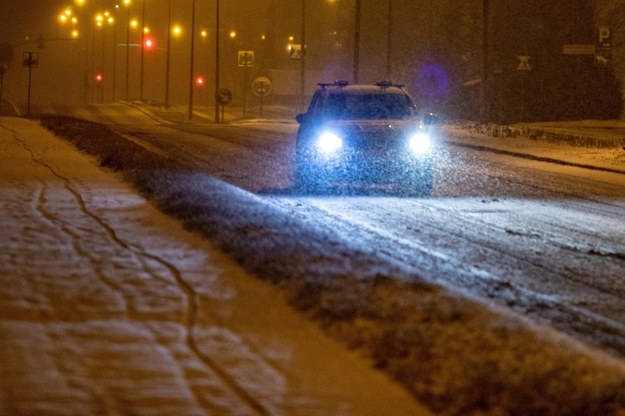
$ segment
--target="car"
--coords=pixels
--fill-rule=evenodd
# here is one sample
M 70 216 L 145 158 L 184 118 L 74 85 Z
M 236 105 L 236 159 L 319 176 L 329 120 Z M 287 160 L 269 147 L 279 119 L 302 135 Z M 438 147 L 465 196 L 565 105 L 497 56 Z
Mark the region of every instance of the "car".
M 361 84 L 351 85 L 344 80 L 331 83 L 320 83 L 305 113 L 297 114 L 296 119 L 299 124 L 295 147 L 295 187 L 303 192 L 322 193 L 337 190 L 354 190 L 384 186 L 399 189 L 402 194 L 421 196 L 429 196 L 432 190 L 433 178 L 433 153 L 434 145 L 431 132 L 437 118 L 430 113 L 420 114 L 413 100 L 402 85 L 384 82 L 368 85 Z

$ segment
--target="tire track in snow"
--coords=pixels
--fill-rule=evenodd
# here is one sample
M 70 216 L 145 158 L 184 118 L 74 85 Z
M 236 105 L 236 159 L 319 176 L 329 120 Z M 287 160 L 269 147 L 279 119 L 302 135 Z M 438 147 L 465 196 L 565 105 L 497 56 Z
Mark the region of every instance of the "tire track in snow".
M 90 210 L 81 194 L 72 184 L 70 180 L 59 173 L 53 166 L 38 158 L 28 144 L 13 130 L 3 127 L 12 133 L 13 139 L 28 152 L 33 162 L 45 168 L 54 176 L 63 182 L 65 189 L 73 196 L 82 212 L 96 222 L 116 245 L 141 259 L 147 272 L 152 274 L 148 267 L 146 267 L 145 260 L 150 260 L 156 262 L 165 268 L 173 278 L 176 284 L 186 297 L 186 307 L 184 321 L 186 345 L 201 362 L 221 378 L 224 384 L 230 388 L 240 399 L 259 415 L 269 415 L 273 413 L 255 398 L 220 366 L 218 362 L 200 350 L 194 335 L 199 308 L 199 296 L 192 286 L 184 278 L 181 273 L 175 265 L 163 259 L 125 241 L 117 235 L 116 230 L 97 214 Z M 64 224 L 61 219 L 46 211 L 44 206 L 45 198 L 44 185 L 38 195 L 37 208 L 44 218 L 56 224 L 60 229 L 71 237 L 77 253 L 91 260 L 88 254 L 77 243 L 79 237 Z M 206 402 L 193 388 L 193 393 L 201 404 Z M 111 287 L 121 292 L 121 288 L 116 288 L 112 282 L 107 282 Z

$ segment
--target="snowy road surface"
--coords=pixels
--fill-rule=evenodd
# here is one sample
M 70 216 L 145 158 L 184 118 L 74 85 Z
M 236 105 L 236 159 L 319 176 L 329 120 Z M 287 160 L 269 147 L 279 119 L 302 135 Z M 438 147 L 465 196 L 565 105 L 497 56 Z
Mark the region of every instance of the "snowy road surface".
M 113 175 L 98 168 L 94 162 L 29 120 L 0 118 L 0 225 L 4 231 L 0 244 L 0 346 L 2 369 L 0 376 L 0 415 L 128 414 L 227 415 L 425 415 L 429 413 L 382 374 L 371 370 L 369 363 L 323 335 L 320 330 L 290 309 L 276 289 L 246 274 L 235 263 L 198 236 L 182 229 L 179 223 L 163 215 Z
M 294 126 L 253 123 L 226 126 L 196 125 L 171 127 L 137 124 L 116 127 L 134 140 L 250 191 L 260 193 L 278 205 L 297 213 L 309 223 L 333 229 L 344 237 L 413 268 L 415 273 L 462 288 L 556 327 L 585 341 L 621 355 L 625 354 L 625 316 L 621 310 L 625 289 L 622 278 L 625 273 L 625 226 L 622 220 L 625 210 L 625 173 L 625 152 L 618 149 L 586 149 L 516 138 L 492 140 L 453 130 L 439 152 L 433 199 L 396 198 L 391 195 L 313 196 L 297 195 L 292 188 L 292 145 Z M 501 154 L 510 151 L 530 155 L 534 159 Z M 567 163 L 548 163 L 541 159 L 560 160 Z M 485 151 L 478 146 L 502 151 Z

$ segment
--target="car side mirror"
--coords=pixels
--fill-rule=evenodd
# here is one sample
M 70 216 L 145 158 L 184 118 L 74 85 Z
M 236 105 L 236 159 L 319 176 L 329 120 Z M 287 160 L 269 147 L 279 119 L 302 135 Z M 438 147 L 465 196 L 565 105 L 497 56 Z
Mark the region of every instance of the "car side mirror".
M 439 122 L 439 117 L 436 115 L 432 113 L 428 113 L 424 115 L 423 120 L 423 124 L 426 126 L 430 126 L 437 125 Z
M 299 113 L 301 114 L 297 114 L 296 117 L 295 116 L 297 122 L 301 124 L 307 120 L 308 118 L 309 117 L 307 113 Z

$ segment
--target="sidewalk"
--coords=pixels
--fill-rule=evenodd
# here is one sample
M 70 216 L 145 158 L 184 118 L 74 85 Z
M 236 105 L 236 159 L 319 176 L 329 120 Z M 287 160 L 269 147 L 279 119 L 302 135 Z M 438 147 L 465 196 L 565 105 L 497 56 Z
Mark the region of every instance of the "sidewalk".
M 3 364 L 0 379 L 0 415 L 138 414 L 163 415 L 430 415 L 401 388 L 370 367 L 370 363 L 331 340 L 305 318 L 293 312 L 277 289 L 249 275 L 202 238 L 185 230 L 175 221 L 166 217 L 114 175 L 99 168 L 95 162 L 29 120 L 0 117 L 0 226 L 5 230 L 0 243 L 0 351 Z

